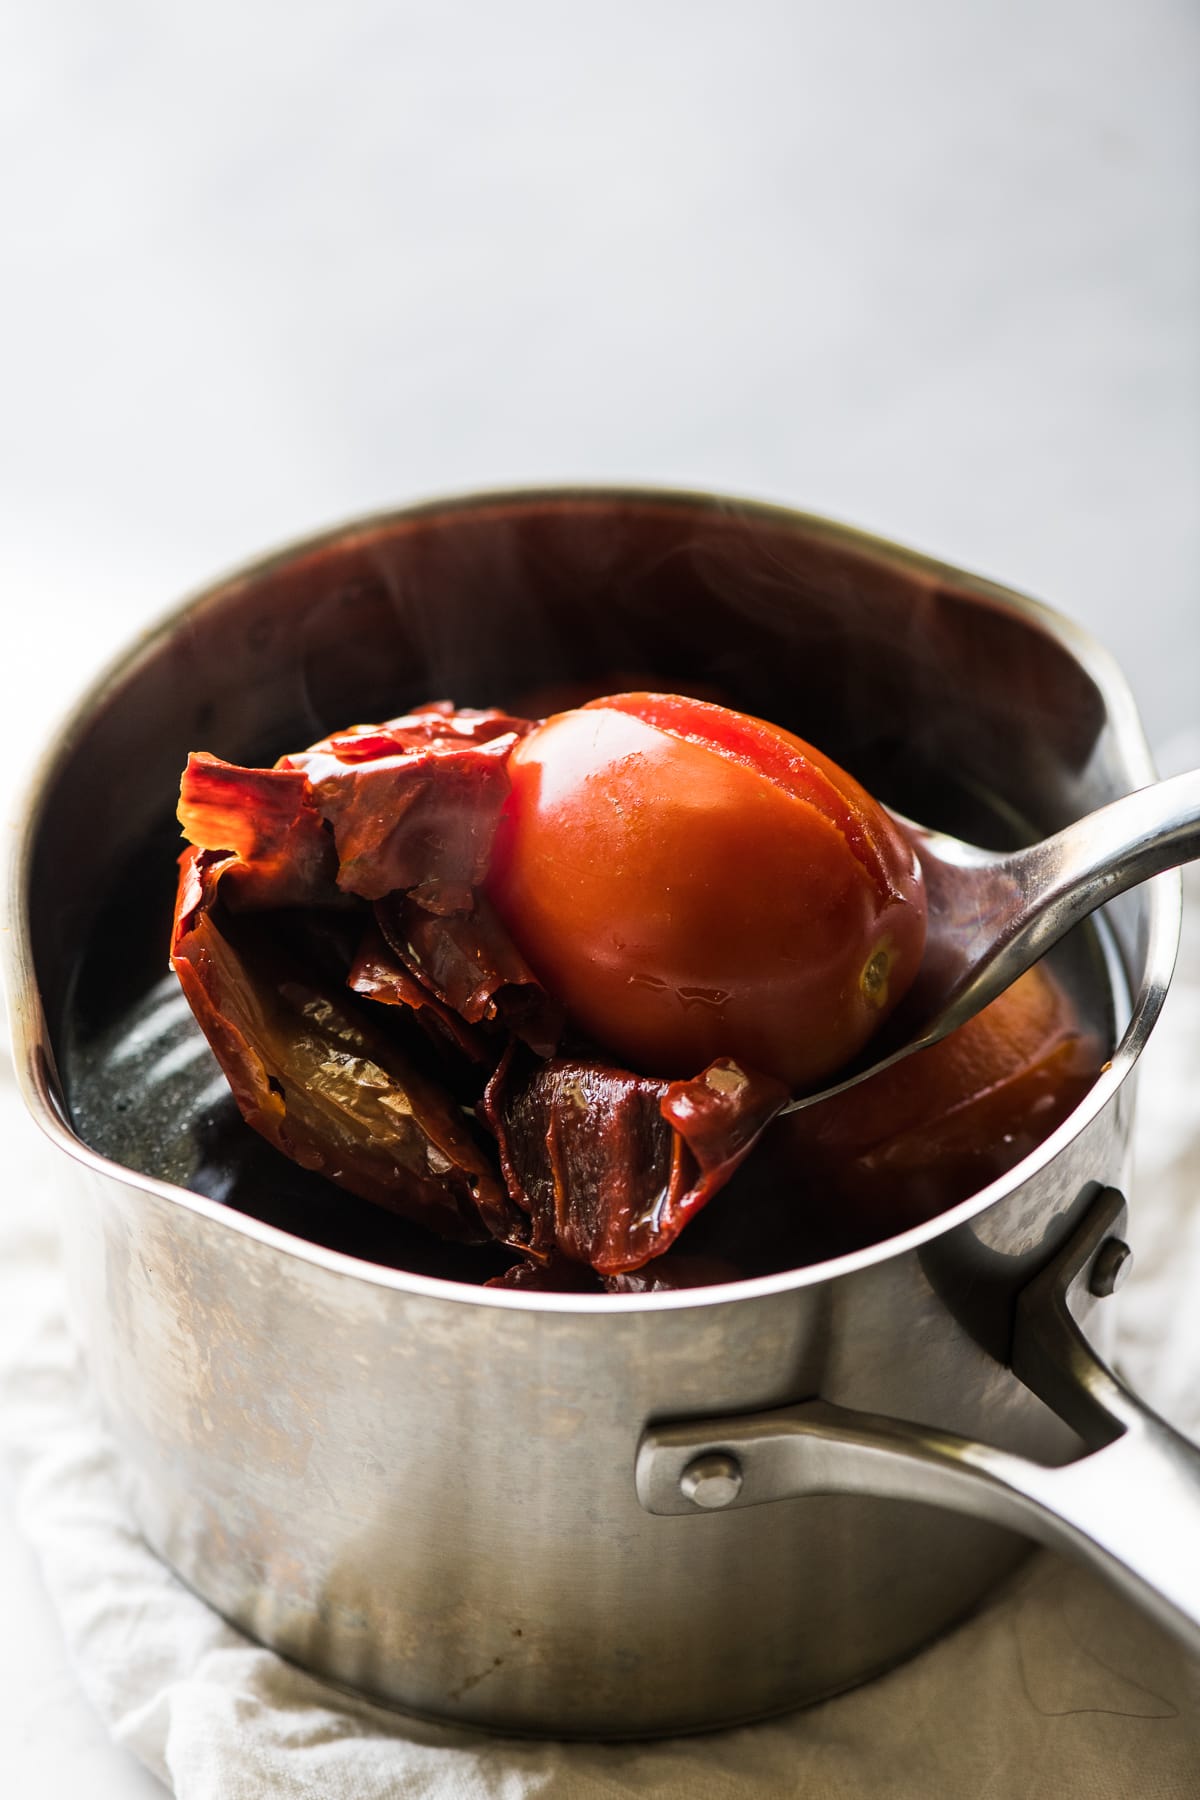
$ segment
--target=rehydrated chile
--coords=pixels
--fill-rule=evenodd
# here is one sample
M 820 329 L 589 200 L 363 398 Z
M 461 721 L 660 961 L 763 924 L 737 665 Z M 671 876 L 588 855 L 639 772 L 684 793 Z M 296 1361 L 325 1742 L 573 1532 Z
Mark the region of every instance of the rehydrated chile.
M 469 1241 L 484 1239 L 483 1212 L 504 1203 L 491 1156 L 458 1107 L 375 1022 L 349 991 L 333 984 L 292 955 L 269 914 L 231 913 L 216 898 L 231 864 L 218 853 L 193 849 L 183 856 L 172 949 L 175 971 L 248 1123 L 293 1160 L 376 1203 L 430 1226 L 448 1237 Z
M 547 994 L 511 940 L 486 897 L 476 893 L 469 908 L 453 913 L 432 913 L 410 896 L 392 895 L 376 904 L 376 918 L 383 936 L 396 958 L 427 991 L 470 1025 L 501 1025 L 544 1057 L 553 1054 L 564 1029 L 563 1009 Z
M 305 775 L 315 808 L 332 830 L 337 852 L 337 886 L 346 892 L 374 902 L 397 891 L 411 892 L 430 912 L 468 910 L 473 891 L 486 874 L 492 839 L 509 786 L 505 766 L 510 749 L 534 725 L 495 711 L 456 711 L 447 703 L 436 703 L 381 726 L 354 728 L 334 735 L 296 755 L 283 757 L 278 767 Z
M 715 1062 L 694 1080 L 673 1083 L 640 1076 L 595 1061 L 560 1059 L 538 1062 L 509 1050 L 488 1088 L 481 1111 L 497 1137 L 507 1189 L 530 1218 L 526 1252 L 538 1260 L 560 1253 L 607 1276 L 635 1270 L 667 1250 L 693 1215 L 723 1186 L 787 1098 L 787 1089 L 771 1078 L 747 1072 L 731 1061 Z
M 178 816 L 193 847 L 182 855 L 171 955 L 174 968 L 247 1122 L 294 1161 L 451 1239 L 502 1241 L 522 1257 L 507 1285 L 619 1285 L 664 1251 L 739 1165 L 788 1096 L 781 1083 L 721 1060 L 689 1082 L 654 1080 L 611 1065 L 596 1046 L 570 1042 L 560 1008 L 526 964 L 480 889 L 508 788 L 507 755 L 534 722 L 438 702 L 381 725 L 351 727 L 266 769 L 243 769 L 202 753 L 188 759 Z

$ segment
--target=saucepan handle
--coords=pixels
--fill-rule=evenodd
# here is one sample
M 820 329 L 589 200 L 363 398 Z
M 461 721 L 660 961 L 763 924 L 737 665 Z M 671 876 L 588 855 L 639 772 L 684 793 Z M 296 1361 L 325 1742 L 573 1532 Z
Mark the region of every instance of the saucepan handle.
M 1104 1190 L 1066 1249 L 1023 1292 L 1018 1300 L 1012 1366 L 1019 1378 L 1068 1422 L 1090 1448 L 1075 1461 L 1053 1467 L 924 1425 L 858 1412 L 815 1399 L 757 1414 L 652 1425 L 644 1434 L 636 1457 L 638 1499 L 653 1514 L 683 1514 L 807 1496 L 845 1493 L 927 1502 L 1002 1524 L 1086 1559 L 1179 1638 L 1192 1653 L 1200 1655 L 1200 1450 L 1144 1405 L 1093 1352 L 1079 1322 L 1090 1302 L 1112 1291 L 1130 1254 L 1121 1237 L 1125 1203 L 1115 1190 Z

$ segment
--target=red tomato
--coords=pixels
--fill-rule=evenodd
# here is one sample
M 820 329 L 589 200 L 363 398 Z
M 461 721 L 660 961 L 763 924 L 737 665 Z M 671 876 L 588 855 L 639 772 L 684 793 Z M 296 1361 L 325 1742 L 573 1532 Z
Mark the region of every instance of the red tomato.
M 608 698 L 553 717 L 517 744 L 508 762 L 512 785 L 496 839 L 486 889 L 524 957 L 582 1030 L 639 1071 L 689 1078 L 718 1056 L 731 1057 L 799 1087 L 833 1073 L 860 1049 L 906 990 L 919 965 L 926 930 L 923 886 L 913 851 L 886 814 L 850 776 L 789 732 L 707 702 L 640 692 Z
M 1071 998 L 1047 965 L 1038 963 L 982 1011 L 942 1041 L 892 1066 L 860 1087 L 779 1122 L 775 1145 L 824 1203 L 850 1215 L 864 1241 L 885 1236 L 950 1207 L 1010 1169 L 1049 1135 L 1080 1101 L 1099 1074 L 1106 1052 L 1102 1038 L 1082 1019 Z

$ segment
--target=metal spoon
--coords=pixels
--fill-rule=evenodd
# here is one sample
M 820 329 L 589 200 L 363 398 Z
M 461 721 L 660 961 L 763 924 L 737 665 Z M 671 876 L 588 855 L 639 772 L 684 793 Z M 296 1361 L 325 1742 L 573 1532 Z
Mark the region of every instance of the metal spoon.
M 1073 927 L 1103 903 L 1157 873 L 1200 857 L 1200 770 L 1193 770 L 1131 793 L 1029 847 L 1006 853 L 991 852 L 892 814 L 916 851 L 925 877 L 929 922 L 925 953 L 917 979 L 880 1034 L 867 1047 L 859 1061 L 833 1085 L 793 1099 L 783 1111 L 796 1112 L 852 1088 L 908 1056 L 939 1041 L 996 998 Z

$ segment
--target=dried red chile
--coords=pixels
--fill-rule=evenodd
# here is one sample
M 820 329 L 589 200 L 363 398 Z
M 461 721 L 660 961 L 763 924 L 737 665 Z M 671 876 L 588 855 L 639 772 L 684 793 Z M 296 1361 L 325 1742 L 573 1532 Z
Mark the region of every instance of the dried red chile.
M 173 963 L 187 998 L 220 1063 L 245 1120 L 291 1159 L 364 1197 L 456 1239 L 475 1242 L 486 1237 L 483 1216 L 504 1211 L 504 1195 L 485 1145 L 455 1104 L 347 992 L 293 953 L 267 914 L 232 913 L 217 897 L 234 864 L 218 852 L 192 849 L 183 856 L 172 946 Z
M 527 1253 L 539 1261 L 558 1252 L 609 1277 L 635 1270 L 667 1250 L 689 1220 L 727 1180 L 789 1095 L 771 1078 L 745 1072 L 729 1061 L 714 1063 L 693 1081 L 672 1083 L 638 1076 L 594 1061 L 556 1059 L 526 1066 L 509 1050 L 490 1084 L 480 1111 L 496 1135 L 508 1192 L 530 1216 Z
M 780 1083 L 722 1060 L 685 1083 L 653 1080 L 610 1065 L 595 1047 L 566 1040 L 561 1007 L 542 989 L 479 890 L 508 786 L 506 756 L 532 722 L 438 703 L 383 725 L 351 728 L 265 770 L 242 769 L 202 754 L 191 757 L 182 784 L 179 816 L 193 848 L 183 854 L 172 944 L 172 963 L 247 1122 L 293 1160 L 363 1197 L 460 1241 L 499 1240 L 521 1255 L 504 1285 L 621 1287 L 664 1251 L 742 1162 L 788 1095 Z

